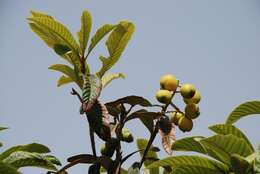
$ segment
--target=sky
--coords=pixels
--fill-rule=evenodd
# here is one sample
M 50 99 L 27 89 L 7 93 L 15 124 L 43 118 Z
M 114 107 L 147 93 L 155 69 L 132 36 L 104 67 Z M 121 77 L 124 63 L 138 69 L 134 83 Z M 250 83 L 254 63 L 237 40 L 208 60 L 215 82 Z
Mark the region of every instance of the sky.
M 201 0 L 181 1 L 173 0 L 157 1 L 141 0 L 122 1 L 118 0 L 102 1 L 78 0 L 69 1 L 59 0 L 0 0 L 0 35 L 1 39 L 0 46 L 1 57 L 0 70 L 1 85 L 0 90 L 0 125 L 9 127 L 10 129 L 0 134 L 0 139 L 4 146 L 1 151 L 18 144 L 25 144 L 36 142 L 47 145 L 58 158 L 65 164 L 67 158 L 73 155 L 91 152 L 86 119 L 79 114 L 79 104 L 78 99 L 70 95 L 71 85 L 58 88 L 56 82 L 60 74 L 47 69 L 51 64 L 65 63 L 30 30 L 26 20 L 32 10 L 41 11 L 49 14 L 66 25 L 74 34 L 79 30 L 81 11 L 88 10 L 92 15 L 93 22 L 92 35 L 100 25 L 107 23 L 113 24 L 123 20 L 129 20 L 135 24 L 136 30 L 120 60 L 110 72 L 127 74 L 127 78 L 123 80 L 116 80 L 108 87 L 102 91 L 100 100 L 106 102 L 129 95 L 137 95 L 145 97 L 153 103 L 157 103 L 154 96 L 159 87 L 159 78 L 165 74 L 174 74 L 183 83 L 193 83 L 201 93 L 202 99 L 199 105 L 202 115 L 194 121 L 194 127 L 191 133 L 183 133 L 177 130 L 177 139 L 188 136 L 199 135 L 209 136 L 213 134 L 206 128 L 210 125 L 223 123 L 234 107 L 248 100 L 259 100 L 260 94 L 259 66 L 260 62 L 260 2 L 256 0 L 247 1 L 243 0 L 223 0 L 213 1 Z M 235 124 L 245 132 L 256 148 L 260 140 L 256 133 L 259 129 L 260 117 L 247 117 Z M 103 41 L 88 58 L 94 73 L 101 65 L 97 57 L 101 54 L 107 55 Z M 148 138 L 148 131 L 137 120 L 126 125 L 137 138 Z M 68 171 L 72 174 L 87 172 L 87 165 L 81 165 Z M 47 170 L 27 168 L 20 170 L 27 174 L 39 173 L 44 174 Z M 134 151 L 136 147 L 135 143 L 123 145 L 128 153 Z M 183 109 L 184 105 L 179 96 L 173 101 Z M 137 154 L 126 164 L 129 165 L 140 158 Z M 157 137 L 154 145 L 161 147 L 160 137 Z M 167 154 L 162 151 L 159 155 L 164 158 Z M 96 144 L 101 145 L 98 139 Z

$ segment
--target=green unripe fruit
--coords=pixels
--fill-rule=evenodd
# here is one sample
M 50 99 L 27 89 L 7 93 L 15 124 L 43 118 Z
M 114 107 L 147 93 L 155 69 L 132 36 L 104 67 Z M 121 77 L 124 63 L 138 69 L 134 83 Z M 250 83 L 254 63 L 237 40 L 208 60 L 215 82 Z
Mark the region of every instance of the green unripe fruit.
M 114 151 L 110 149 L 109 148 L 107 144 L 107 143 L 103 144 L 102 143 L 100 151 L 102 155 L 107 156 L 113 156 Z
M 192 120 L 186 117 L 182 117 L 182 119 L 181 117 L 178 123 L 179 129 L 184 132 L 188 132 L 192 130 L 193 126 L 193 124 Z
M 170 121 L 176 125 L 178 125 L 178 122 L 181 117 L 184 117 L 184 114 L 180 112 L 172 112 L 170 117 Z
M 201 98 L 201 97 L 200 93 L 197 89 L 193 97 L 189 99 L 185 99 L 184 97 L 184 102 L 187 104 L 193 103 L 198 104 L 200 102 Z
M 197 118 L 200 114 L 199 108 L 196 104 L 192 103 L 188 104 L 187 104 L 185 108 L 185 116 L 191 119 L 193 119 Z
M 120 138 L 121 138 L 122 141 L 129 142 L 127 143 L 133 142 L 134 139 L 132 135 L 128 129 L 124 128 L 123 127 L 121 134 Z
M 186 84 L 182 85 L 182 86 L 180 90 L 180 92 L 183 98 L 188 99 L 192 98 L 195 94 L 196 90 L 196 88 L 191 84 Z
M 172 93 L 170 91 L 166 90 L 160 90 L 158 91 L 157 91 L 156 95 L 156 99 L 161 103 L 166 104 L 170 103 L 172 97 Z
M 176 91 L 177 88 L 179 83 L 175 76 L 171 75 L 172 74 L 168 74 L 163 76 L 162 76 L 160 80 L 160 85 L 161 89 L 165 89 L 171 91 Z

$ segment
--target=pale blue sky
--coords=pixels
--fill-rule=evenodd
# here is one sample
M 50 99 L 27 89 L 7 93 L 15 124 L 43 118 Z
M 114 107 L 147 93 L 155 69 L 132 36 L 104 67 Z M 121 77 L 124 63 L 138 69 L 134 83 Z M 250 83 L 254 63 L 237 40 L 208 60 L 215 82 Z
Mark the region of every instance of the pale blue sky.
M 26 21 L 30 10 L 39 10 L 50 14 L 65 24 L 75 33 L 80 27 L 80 16 L 83 9 L 89 10 L 93 18 L 93 28 L 92 33 L 103 23 L 114 23 L 126 19 L 136 24 L 136 31 L 129 45 L 118 64 L 113 68 L 111 72 L 122 72 L 128 75 L 127 79 L 116 81 L 102 93 L 101 100 L 106 102 L 121 97 L 132 94 L 141 95 L 156 103 L 154 96 L 159 87 L 160 76 L 167 73 L 175 74 L 182 83 L 193 83 L 201 91 L 202 99 L 200 104 L 201 116 L 195 121 L 193 132 L 184 134 L 177 130 L 177 138 L 193 135 L 212 135 L 207 126 L 217 123 L 222 123 L 233 107 L 247 100 L 259 99 L 260 91 L 259 69 L 260 59 L 260 2 L 256 0 L 220 0 L 216 1 L 198 0 L 187 1 L 167 0 L 163 1 L 139 0 L 124 1 L 116 0 L 105 1 L 75 0 L 0 0 L 1 35 L 0 50 L 1 54 L 0 75 L 1 82 L 0 93 L 0 124 L 11 129 L 0 134 L 0 139 L 5 145 L 3 149 L 18 144 L 24 144 L 32 142 L 38 142 L 49 146 L 54 154 L 62 160 L 63 164 L 69 156 L 82 153 L 91 153 L 86 120 L 78 114 L 79 102 L 69 94 L 71 86 L 56 88 L 56 80 L 61 74 L 47 70 L 48 65 L 64 62 L 40 40 L 29 28 Z M 256 146 L 260 141 L 258 135 L 260 118 L 245 118 L 236 125 L 244 131 Z M 127 125 L 137 137 L 144 137 L 148 135 L 147 130 L 138 122 L 134 122 Z M 97 58 L 99 54 L 106 53 L 101 43 L 89 59 L 95 71 L 100 65 Z M 87 172 L 87 168 L 83 165 L 70 170 L 71 174 Z M 45 173 L 45 170 L 37 169 L 23 169 L 25 174 L 40 173 Z M 127 146 L 127 152 L 132 151 L 136 147 L 134 143 Z M 176 103 L 182 107 L 184 106 L 178 98 Z M 161 146 L 158 138 L 154 144 Z M 130 164 L 138 158 L 131 158 Z M 165 155 L 164 151 L 161 155 Z

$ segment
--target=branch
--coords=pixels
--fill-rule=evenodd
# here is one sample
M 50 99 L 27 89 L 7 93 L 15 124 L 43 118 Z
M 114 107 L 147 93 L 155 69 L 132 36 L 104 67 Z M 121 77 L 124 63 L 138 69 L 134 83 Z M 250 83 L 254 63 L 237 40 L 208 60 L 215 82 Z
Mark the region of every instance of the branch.
M 83 103 L 83 100 L 79 93 L 73 88 L 72 89 L 71 95 L 76 95 L 81 103 Z

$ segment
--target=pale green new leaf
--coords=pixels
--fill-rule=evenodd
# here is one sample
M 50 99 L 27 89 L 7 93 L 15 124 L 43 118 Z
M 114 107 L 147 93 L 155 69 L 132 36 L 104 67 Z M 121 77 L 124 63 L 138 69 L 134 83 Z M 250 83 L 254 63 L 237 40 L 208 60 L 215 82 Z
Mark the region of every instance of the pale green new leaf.
M 85 50 L 88 42 L 90 33 L 91 31 L 92 23 L 92 19 L 90 13 L 87 11 L 83 11 L 81 18 L 81 28 L 79 32 L 77 33 L 78 35 L 82 55 L 84 55 Z
M 85 80 L 82 93 L 82 97 L 84 104 L 84 108 L 82 108 L 86 111 L 90 109 L 96 101 L 101 93 L 102 85 L 101 81 L 99 77 L 95 75 L 90 75 L 85 77 Z
M 250 101 L 246 102 L 240 105 L 233 110 L 228 117 L 226 121 L 226 124 L 232 124 L 236 122 L 240 119 L 247 116 L 255 114 L 260 114 L 260 101 Z
M 172 150 L 179 151 L 183 151 L 196 152 L 204 154 L 207 154 L 207 151 L 199 141 L 199 140 L 205 138 L 201 136 L 192 136 L 194 137 L 189 137 L 180 139 L 175 142 L 172 146 Z
M 230 134 L 228 135 L 217 135 L 207 138 L 205 138 L 199 141 L 203 144 L 203 146 L 209 151 L 209 155 L 210 155 L 215 158 L 230 166 L 231 166 L 230 158 L 232 154 L 236 154 L 246 157 L 252 154 L 253 152 L 250 147 L 244 139 L 236 137 L 236 136 Z
M 8 149 L 2 153 L 0 155 L 0 160 L 2 160 L 6 158 L 14 152 L 19 151 L 31 152 L 42 153 L 49 153 L 50 151 L 51 150 L 47 147 L 41 144 L 36 143 L 33 143 L 25 145 L 20 145 L 12 147 Z
M 137 139 L 136 143 L 137 143 L 138 150 L 142 150 L 140 151 L 140 155 L 142 158 L 144 151 L 141 149 L 145 149 L 148 143 L 148 140 L 144 139 Z M 146 156 L 147 159 L 152 158 L 157 159 L 158 157 L 157 153 L 153 151 L 149 150 Z M 152 174 L 159 174 L 159 167 L 155 168 L 153 168 L 149 169 L 149 173 Z M 150 160 L 146 160 L 145 159 L 144 164 L 145 167 L 153 163 L 154 162 Z M 154 148 L 154 146 L 151 146 L 150 149 Z
M 174 170 L 178 171 L 179 172 L 173 174 L 186 174 L 190 173 L 195 174 L 203 174 L 201 173 L 210 174 L 219 174 L 228 173 L 228 167 L 222 163 L 204 157 L 196 156 L 189 156 L 184 155 L 180 156 L 174 156 L 163 159 L 155 162 L 148 166 L 147 168 L 167 167 L 171 167 Z M 178 168 L 185 168 L 185 170 L 181 171 L 180 171 L 177 170 L 181 170 Z M 190 171 L 189 168 L 193 169 L 192 172 L 187 172 Z M 214 173 L 210 173 L 209 171 L 216 172 Z
M 79 49 L 78 45 L 73 36 L 70 32 L 64 25 L 57 21 L 48 17 L 33 17 L 27 19 L 31 22 L 30 23 L 36 24 L 38 28 L 39 28 L 46 33 L 50 34 L 44 37 L 49 37 L 47 36 L 52 35 L 57 39 L 54 40 L 58 41 L 56 40 L 60 41 L 55 43 L 57 43 L 66 45 L 72 50 L 76 53 L 80 52 L 79 51 Z M 38 34 L 37 32 L 36 34 Z
M 4 163 L 0 161 L 0 174 L 23 174 L 21 173 L 14 167 L 6 163 Z
M 53 17 L 47 14 L 41 12 L 31 11 L 32 17 L 46 17 L 52 19 L 53 19 Z
M 46 43 L 49 47 L 53 48 L 54 44 L 58 43 L 60 42 L 58 38 L 54 35 L 48 31 L 45 30 L 41 28 L 41 27 L 34 23 L 29 23 L 29 25 L 32 31 L 33 31 Z
M 236 127 L 232 125 L 226 124 L 215 124 L 217 125 L 213 125 L 208 128 L 218 134 L 226 135 L 231 134 L 239 138 L 241 138 L 245 140 L 250 147 L 253 152 L 254 150 L 253 146 L 250 142 L 244 133 Z
M 101 77 L 118 61 L 120 57 L 128 43 L 134 31 L 134 26 L 132 23 L 124 21 L 119 23 L 109 36 L 107 41 L 106 42 L 107 47 L 109 52 L 109 57 L 107 58 L 100 56 L 100 60 L 102 61 L 102 67 L 97 74 L 100 78 Z
M 77 83 L 80 88 L 81 86 L 81 85 L 80 81 L 77 76 L 77 75 L 74 70 L 70 67 L 66 65 L 60 64 L 56 64 L 52 65 L 48 68 L 52 70 L 58 71 L 66 75 L 72 79 L 70 80 L 72 80 Z
M 18 151 L 14 152 L 2 161 L 5 163 L 7 163 L 13 166 L 18 169 L 22 167 L 29 167 L 27 166 L 38 167 L 43 168 L 51 170 L 57 170 L 54 164 L 47 159 L 46 159 L 44 155 L 38 153 L 34 153 L 22 151 Z
M 91 41 L 90 45 L 88 49 L 88 54 L 90 54 L 90 53 L 93 49 L 99 42 L 99 41 L 107 35 L 110 31 L 114 29 L 115 25 L 106 24 L 104 25 L 97 30 L 95 34 L 91 39 Z
M 102 88 L 105 88 L 108 84 L 114 80 L 119 78 L 123 78 L 123 80 L 126 76 L 125 74 L 121 73 L 107 73 L 109 74 L 105 74 L 102 78 L 101 81 L 102 79 Z
M 260 145 L 258 145 L 257 154 L 255 161 L 255 168 L 256 174 L 260 174 Z
M 73 80 L 69 77 L 63 75 L 58 79 L 57 84 L 58 88 L 59 87 L 73 82 Z

